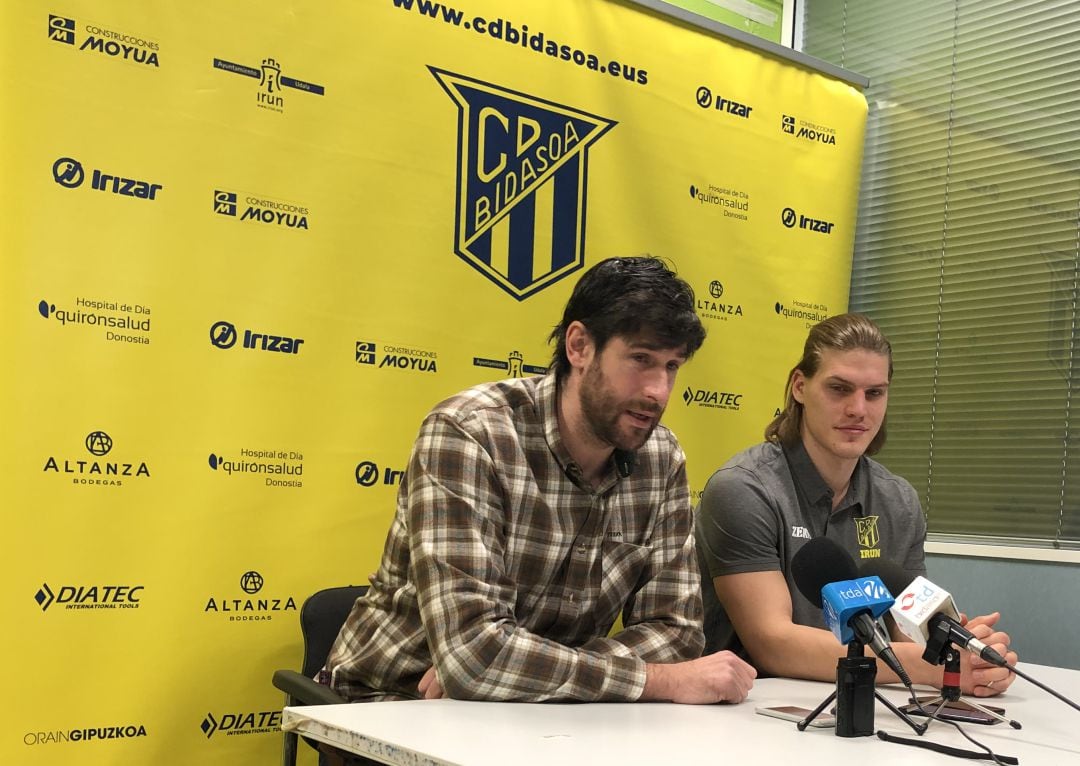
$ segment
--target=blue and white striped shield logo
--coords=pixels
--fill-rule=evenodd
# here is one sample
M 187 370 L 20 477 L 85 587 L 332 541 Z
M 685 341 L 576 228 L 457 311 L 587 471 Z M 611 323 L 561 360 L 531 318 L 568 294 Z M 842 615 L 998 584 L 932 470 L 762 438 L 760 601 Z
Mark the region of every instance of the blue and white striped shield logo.
M 519 301 L 529 297 L 582 267 L 584 260 L 588 148 L 617 122 L 536 97 L 435 68 L 428 67 L 459 108 L 455 253 Z

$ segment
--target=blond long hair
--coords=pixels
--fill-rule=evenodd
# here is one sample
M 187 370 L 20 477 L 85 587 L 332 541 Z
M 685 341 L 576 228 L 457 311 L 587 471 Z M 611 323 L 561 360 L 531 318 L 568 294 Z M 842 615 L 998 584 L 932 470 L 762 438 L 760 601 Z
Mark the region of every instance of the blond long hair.
M 842 351 L 863 350 L 887 356 L 889 361 L 888 377 L 891 382 L 893 374 L 892 350 L 889 342 L 875 323 L 863 314 L 850 313 L 830 317 L 812 327 L 805 343 L 802 358 L 789 373 L 785 389 L 785 407 L 765 429 L 765 440 L 776 442 L 788 447 L 794 446 L 801 439 L 801 426 L 804 406 L 793 398 L 792 383 L 796 371 L 800 371 L 807 379 L 811 378 L 819 371 L 824 351 Z M 883 418 L 880 429 L 866 450 L 867 455 L 876 454 L 884 445 L 886 438 L 886 422 Z

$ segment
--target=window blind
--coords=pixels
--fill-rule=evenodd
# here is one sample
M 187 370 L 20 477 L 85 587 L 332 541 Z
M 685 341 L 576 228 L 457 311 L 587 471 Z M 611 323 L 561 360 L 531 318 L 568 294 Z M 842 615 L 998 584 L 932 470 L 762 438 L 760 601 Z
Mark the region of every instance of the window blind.
M 887 445 L 877 458 L 917 488 L 934 537 L 1080 549 L 1080 392 L 1073 390 L 1078 366 L 1080 244 L 1080 3 L 1018 0 L 867 2 L 863 0 L 810 0 L 803 5 L 803 52 L 870 77 L 869 111 L 850 299 L 851 308 L 877 320 L 893 344 L 896 371 L 890 395 Z

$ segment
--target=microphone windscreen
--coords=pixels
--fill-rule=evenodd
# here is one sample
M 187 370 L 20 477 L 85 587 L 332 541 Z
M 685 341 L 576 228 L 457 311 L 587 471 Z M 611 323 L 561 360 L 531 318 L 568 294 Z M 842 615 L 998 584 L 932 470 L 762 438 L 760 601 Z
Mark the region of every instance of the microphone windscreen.
M 916 577 L 898 564 L 888 559 L 870 559 L 862 562 L 859 567 L 859 577 L 878 576 L 892 595 L 896 596 L 905 591 Z
M 813 604 L 820 608 L 822 604 L 821 588 L 831 583 L 854 579 L 859 573 L 851 556 L 840 545 L 828 538 L 818 537 L 807 541 L 793 556 L 791 564 L 792 578 L 800 592 Z

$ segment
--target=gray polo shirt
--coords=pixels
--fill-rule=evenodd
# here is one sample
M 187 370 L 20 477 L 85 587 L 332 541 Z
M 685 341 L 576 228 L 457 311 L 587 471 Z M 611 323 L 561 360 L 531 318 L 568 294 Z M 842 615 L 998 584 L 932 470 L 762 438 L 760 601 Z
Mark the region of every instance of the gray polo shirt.
M 709 478 L 696 513 L 695 530 L 699 564 L 701 568 L 705 614 L 706 653 L 727 649 L 748 656 L 711 584 L 715 576 L 762 571 L 782 571 L 789 586 L 795 624 L 825 628 L 821 612 L 800 593 L 792 579 L 789 566 L 794 555 L 811 537 L 826 536 L 850 552 L 857 565 L 866 559 L 885 558 L 904 568 L 912 576 L 925 575 L 924 552 L 926 525 L 917 495 L 911 484 L 866 456 L 859 459 L 847 494 L 835 511 L 831 511 L 833 494 L 812 463 L 801 442 L 790 450 L 766 441 L 737 454 Z

